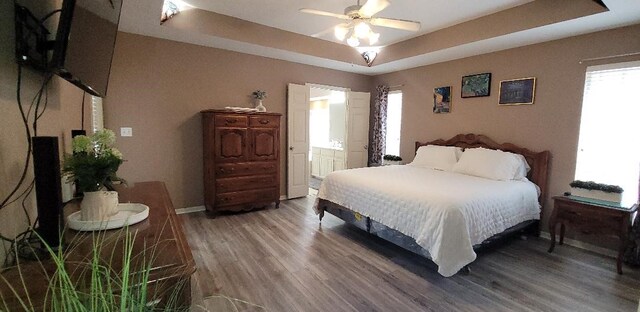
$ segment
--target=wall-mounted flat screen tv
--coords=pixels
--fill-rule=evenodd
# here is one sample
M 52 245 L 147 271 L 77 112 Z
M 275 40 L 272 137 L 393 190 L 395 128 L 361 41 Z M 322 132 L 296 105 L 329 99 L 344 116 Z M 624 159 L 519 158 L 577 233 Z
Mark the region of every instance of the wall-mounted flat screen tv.
M 122 0 L 64 0 L 61 13 L 52 60 L 52 67 L 54 72 L 92 95 L 106 97 L 111 66 L 122 5 Z

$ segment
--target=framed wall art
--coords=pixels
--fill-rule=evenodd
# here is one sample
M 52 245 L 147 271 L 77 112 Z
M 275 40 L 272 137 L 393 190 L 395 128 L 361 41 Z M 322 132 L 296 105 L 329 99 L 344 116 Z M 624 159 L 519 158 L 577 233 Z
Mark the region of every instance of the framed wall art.
M 535 96 L 536 77 L 525 78 L 500 81 L 499 101 L 499 105 L 512 105 L 533 104 Z
M 483 97 L 490 95 L 491 81 L 491 73 L 484 73 L 480 74 L 469 75 L 462 77 L 461 96 L 462 98 Z
M 433 113 L 450 113 L 451 107 L 451 86 L 442 87 L 434 88 L 433 105 Z

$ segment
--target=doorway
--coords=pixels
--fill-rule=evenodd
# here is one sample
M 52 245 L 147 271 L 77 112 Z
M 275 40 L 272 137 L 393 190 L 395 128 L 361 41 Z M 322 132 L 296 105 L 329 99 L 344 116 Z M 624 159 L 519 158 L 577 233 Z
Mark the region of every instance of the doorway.
M 365 92 L 354 92 L 346 88 L 309 84 L 303 85 L 289 84 L 287 94 L 287 140 L 288 144 L 287 159 L 287 198 L 295 198 L 309 195 L 310 183 L 320 182 L 316 180 L 310 181 L 312 176 L 320 180 L 333 171 L 367 166 L 369 121 L 370 94 Z
M 309 185 L 311 194 L 315 194 L 319 188 L 322 179 L 328 174 L 334 171 L 343 170 L 346 166 L 346 156 L 344 150 L 346 138 L 346 122 L 347 90 L 335 87 L 310 85 L 309 117 L 309 131 L 310 137 L 309 152 L 310 172 Z

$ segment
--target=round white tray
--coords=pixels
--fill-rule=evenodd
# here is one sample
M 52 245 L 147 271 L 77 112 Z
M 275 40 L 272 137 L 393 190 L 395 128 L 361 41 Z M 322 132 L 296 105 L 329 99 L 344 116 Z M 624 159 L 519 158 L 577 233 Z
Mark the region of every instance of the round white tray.
M 75 212 L 67 217 L 67 224 L 69 228 L 79 231 L 91 231 L 121 228 L 127 225 L 132 225 L 140 222 L 146 219 L 149 214 L 149 207 L 145 205 L 136 203 L 120 203 L 118 206 L 118 213 L 108 219 L 97 221 L 82 221 L 80 211 Z

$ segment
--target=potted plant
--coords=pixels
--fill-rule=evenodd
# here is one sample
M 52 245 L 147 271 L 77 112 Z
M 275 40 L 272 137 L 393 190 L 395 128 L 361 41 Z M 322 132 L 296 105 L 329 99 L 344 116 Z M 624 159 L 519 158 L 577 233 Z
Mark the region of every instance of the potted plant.
M 6 270 L 17 270 L 19 278 L 9 279 L 0 274 L 0 289 L 9 290 L 4 296 L 0 295 L 0 311 L 169 311 L 189 311 L 188 307 L 183 306 L 179 299 L 189 280 L 182 278 L 154 282 L 152 272 L 156 264 L 158 248 L 162 248 L 160 240 L 149 240 L 145 237 L 138 236 L 137 232 L 126 227 L 118 231 L 104 231 L 89 235 L 80 235 L 74 238 L 75 247 L 53 249 L 36 233 L 37 239 L 42 245 L 44 254 L 50 259 L 39 258 L 36 265 L 20 262 Z M 31 297 L 29 285 L 24 282 L 34 277 L 25 272 L 37 273 L 39 278 L 43 277 L 48 285 L 43 298 Z M 77 252 L 87 252 L 83 261 L 77 261 Z M 134 247 L 137 241 L 141 245 L 146 246 L 144 250 L 137 252 Z M 90 243 L 90 249 L 76 248 L 85 241 Z
M 400 165 L 402 160 L 402 159 L 400 156 L 387 154 L 383 156 L 383 165 Z
M 592 181 L 584 181 L 576 180 L 570 183 L 571 189 L 571 194 L 575 196 L 598 199 L 608 201 L 620 203 L 621 202 L 623 190 L 620 186 L 597 183 Z
M 264 112 L 266 111 L 266 107 L 263 106 L 262 101 L 264 99 L 267 97 L 267 91 L 257 90 L 252 93 L 252 97 L 257 100 L 258 105 L 257 103 L 256 109 L 260 112 Z
M 115 134 L 110 129 L 103 129 L 90 136 L 78 135 L 72 140 L 73 153 L 65 156 L 63 173 L 69 181 L 77 181 L 76 186 L 84 195 L 81 205 L 81 220 L 86 221 L 101 221 L 117 213 L 118 196 L 113 187 L 114 182 L 126 182 L 115 175 L 123 161 L 123 155 L 113 146 L 115 142 Z

